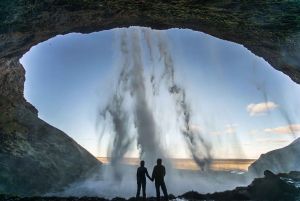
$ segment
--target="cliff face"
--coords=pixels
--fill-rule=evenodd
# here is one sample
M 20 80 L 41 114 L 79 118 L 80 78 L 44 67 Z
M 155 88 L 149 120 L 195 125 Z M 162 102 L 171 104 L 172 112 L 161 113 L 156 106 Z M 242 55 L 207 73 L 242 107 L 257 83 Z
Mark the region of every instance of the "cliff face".
M 22 105 L 27 109 L 36 115 L 37 115 L 38 111 L 37 112 L 36 108 L 26 101 L 23 95 L 24 90 L 25 74 L 25 70 L 21 64 L 19 62 L 19 58 L 15 57 L 11 59 L 0 58 L 0 83 L 1 81 L 0 90 L 0 97 L 4 100 L 9 100 L 14 106 L 21 105 Z
M 141 0 L 84 0 L 80 1 L 68 0 L 0 0 L 0 7 L 0 162 L 0 192 L 9 192 L 25 194 L 40 194 L 52 188 L 57 189 L 67 184 L 98 163 L 91 155 L 63 133 L 38 119 L 36 109 L 24 99 L 23 95 L 25 72 L 19 61 L 22 55 L 35 45 L 59 34 L 66 34 L 72 32 L 86 33 L 119 27 L 134 26 L 147 26 L 155 29 L 182 28 L 187 28 L 206 33 L 222 39 L 232 41 L 243 45 L 255 54 L 262 57 L 276 69 L 282 71 L 297 83 L 300 83 L 300 22 L 300 1 L 286 1 L 250 0 L 246 1 L 230 0 L 155 0 L 151 1 Z
M 23 67 L 19 62 L 18 57 L 9 58 L 0 58 L 0 150 L 0 193 L 10 193 L 22 195 L 39 195 L 47 192 L 51 190 L 58 190 L 79 178 L 81 174 L 85 173 L 94 167 L 101 164 L 99 161 L 64 133 L 44 122 L 37 117 L 38 112 L 34 106 L 27 102 L 23 96 L 25 76 L 25 71 Z
M 23 98 L 24 70 L 18 61 L 11 60 L 5 63 L 5 71 L 0 74 L 2 80 L 6 80 L 5 85 L 1 85 L 0 114 L 0 193 L 9 193 L 18 194 L 24 196 L 40 195 L 47 192 L 60 189 L 79 178 L 83 174 L 89 171 L 93 168 L 101 164 L 99 161 L 64 133 L 41 120 L 37 116 L 37 110 Z
M 50 191 L 59 190 L 77 179 L 83 174 L 91 170 L 101 164 L 99 161 L 64 133 L 41 120 L 32 112 L 21 105 L 15 106 L 1 98 L 0 110 L 6 113 L 1 115 L 0 130 L 0 193 L 8 193 L 17 194 L 24 196 L 40 195 Z
M 300 160 L 299 162 L 300 154 L 300 137 L 293 142 L 287 146 L 280 149 L 274 150 L 260 156 L 261 157 L 249 166 L 248 171 L 251 173 L 253 173 L 258 176 L 263 176 L 264 171 L 266 170 L 270 170 L 275 173 L 279 173 L 284 172 L 286 173 L 294 170 L 299 171 L 300 169 Z

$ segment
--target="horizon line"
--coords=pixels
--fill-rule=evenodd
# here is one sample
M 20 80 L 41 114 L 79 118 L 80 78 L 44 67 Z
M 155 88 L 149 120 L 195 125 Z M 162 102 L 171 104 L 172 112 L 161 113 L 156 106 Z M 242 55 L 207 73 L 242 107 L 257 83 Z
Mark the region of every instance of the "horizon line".
M 259 158 L 212 158 L 212 160 L 256 160 Z M 141 158 L 135 157 L 123 157 L 123 159 L 139 159 Z M 175 158 L 171 157 L 166 159 L 185 159 L 194 160 L 191 158 Z M 113 157 L 101 156 L 94 156 L 97 158 L 111 158 Z

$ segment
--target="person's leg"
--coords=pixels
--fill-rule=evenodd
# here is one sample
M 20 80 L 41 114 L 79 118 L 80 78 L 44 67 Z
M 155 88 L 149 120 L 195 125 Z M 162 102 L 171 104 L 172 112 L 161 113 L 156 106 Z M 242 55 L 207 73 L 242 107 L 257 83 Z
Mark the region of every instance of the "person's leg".
M 157 201 L 160 201 L 160 184 L 155 183 L 156 191 L 156 195 Z
M 165 183 L 164 181 L 161 185 L 162 190 L 164 194 L 164 197 L 166 201 L 168 200 L 168 195 Z
M 143 199 L 145 200 L 146 198 L 146 181 L 142 183 Z
M 141 184 L 142 183 L 137 182 L 137 187 L 136 200 L 138 200 L 140 194 Z

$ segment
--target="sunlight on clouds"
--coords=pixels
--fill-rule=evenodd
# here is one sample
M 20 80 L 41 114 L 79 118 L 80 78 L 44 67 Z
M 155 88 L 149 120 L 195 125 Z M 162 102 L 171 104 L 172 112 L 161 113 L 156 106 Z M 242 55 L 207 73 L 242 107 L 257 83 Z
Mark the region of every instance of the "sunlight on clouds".
M 216 132 L 212 132 L 213 135 L 218 135 L 222 133 L 218 131 Z
M 258 134 L 258 131 L 256 130 L 249 132 L 248 135 L 254 135 Z
M 192 125 L 190 127 L 191 130 L 200 131 L 202 129 L 198 126 Z
M 195 131 L 200 131 L 201 129 L 201 127 L 193 125 L 191 125 L 190 124 L 189 129 Z M 183 131 L 187 131 L 187 128 L 186 127 L 182 127 L 182 128 Z
M 226 125 L 227 129 L 225 131 L 226 134 L 231 134 L 236 132 L 235 127 L 239 125 L 237 124 L 228 124 Z
M 286 139 L 274 138 L 263 138 L 259 139 L 256 139 L 255 142 L 258 143 L 265 143 L 269 142 L 282 143 L 291 142 L 294 140 L 290 139 Z
M 237 124 L 227 124 L 226 127 L 229 128 L 235 127 L 239 125 Z
M 290 139 L 275 139 L 274 142 L 282 143 L 294 141 Z
M 263 133 L 265 134 L 269 133 L 284 134 L 290 134 L 295 133 L 300 131 L 300 124 L 290 124 L 292 125 L 288 125 L 283 127 L 279 127 L 271 129 L 265 129 Z
M 293 139 L 285 138 L 259 138 L 261 139 L 256 139 L 252 142 L 247 142 L 243 143 L 244 147 L 244 150 L 246 150 L 249 158 L 257 158 L 262 154 L 266 153 L 275 149 L 281 148 L 288 145 L 289 144 L 293 141 Z
M 224 132 L 227 134 L 231 134 L 236 132 L 237 131 L 233 128 L 229 128 Z
M 253 104 L 253 103 L 248 105 L 246 108 L 247 111 L 250 112 L 249 116 L 260 116 L 268 114 L 265 112 L 268 111 L 269 111 L 278 107 L 280 106 L 275 104 L 276 103 L 270 102 L 264 102 L 257 104 Z
M 258 139 L 255 139 L 256 144 L 257 143 L 262 143 L 271 142 L 274 140 L 271 138 L 262 138 Z

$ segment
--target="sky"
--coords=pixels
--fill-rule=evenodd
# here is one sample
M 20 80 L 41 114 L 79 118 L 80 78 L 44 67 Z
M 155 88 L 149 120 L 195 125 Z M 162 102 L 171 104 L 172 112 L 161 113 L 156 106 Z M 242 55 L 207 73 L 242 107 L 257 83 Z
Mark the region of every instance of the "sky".
M 185 88 L 187 97 L 192 108 L 191 129 L 201 132 L 212 147 L 212 154 L 214 158 L 257 158 L 263 153 L 286 146 L 299 136 L 300 126 L 299 114 L 300 87 L 284 74 L 274 69 L 263 59 L 253 54 L 242 45 L 219 39 L 203 33 L 185 29 L 171 29 L 162 31 L 165 36 L 175 63 L 175 80 Z M 38 109 L 40 118 L 64 132 L 95 156 L 106 156 L 111 142 L 110 137 L 112 133 L 111 128 L 107 129 L 109 122 L 105 121 L 98 122 L 97 115 L 100 109 L 109 101 L 117 81 L 117 75 L 122 64 L 120 58 L 120 50 L 117 45 L 118 35 L 116 29 L 87 34 L 72 33 L 65 35 L 59 35 L 33 47 L 20 60 L 26 71 L 26 76 L 24 97 Z M 184 143 L 184 136 L 180 135 L 180 130 L 185 129 L 178 121 L 172 100 L 168 94 L 163 89 L 157 97 L 152 97 L 148 89 L 147 97 L 157 125 L 160 131 L 160 140 L 171 158 L 187 158 L 192 157 Z M 145 76 L 150 87 L 151 62 L 148 56 L 144 56 Z M 128 157 L 139 157 L 139 153 L 136 147 L 136 138 L 134 144 L 126 155 Z M 143 55 L 147 55 L 148 51 L 144 42 L 142 42 Z M 158 71 L 163 64 L 157 57 L 156 63 Z M 105 132 L 100 141 L 99 129 Z

